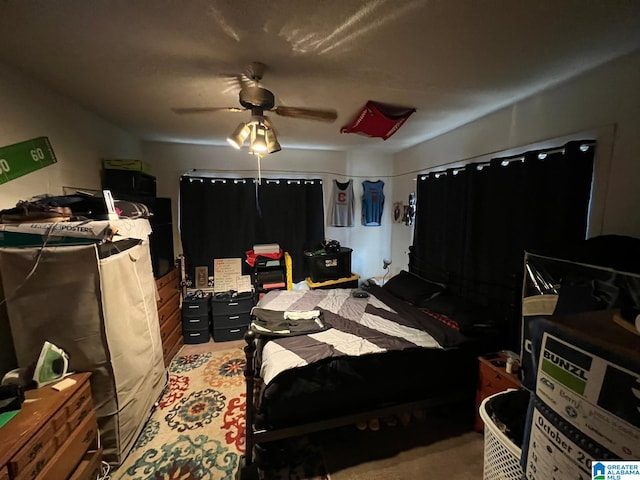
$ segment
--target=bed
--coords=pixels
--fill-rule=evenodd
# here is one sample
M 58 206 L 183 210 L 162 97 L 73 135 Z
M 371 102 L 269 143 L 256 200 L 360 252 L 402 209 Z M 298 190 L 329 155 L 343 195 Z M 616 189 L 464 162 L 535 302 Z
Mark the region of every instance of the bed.
M 254 447 L 278 440 L 418 408 L 458 403 L 463 412 L 473 415 L 477 372 L 477 355 L 495 349 L 497 329 L 490 312 L 447 291 L 445 286 L 402 271 L 381 287 L 374 285 L 366 287 L 367 298 L 352 296 L 354 289 L 272 291 L 262 298 L 252 313 L 252 326 L 245 338 L 247 396 L 246 429 L 246 453 L 238 478 L 250 478 L 254 462 Z M 264 312 L 286 317 L 287 313 L 314 312 L 320 316 L 319 329 L 306 333 L 261 328 L 260 321 Z

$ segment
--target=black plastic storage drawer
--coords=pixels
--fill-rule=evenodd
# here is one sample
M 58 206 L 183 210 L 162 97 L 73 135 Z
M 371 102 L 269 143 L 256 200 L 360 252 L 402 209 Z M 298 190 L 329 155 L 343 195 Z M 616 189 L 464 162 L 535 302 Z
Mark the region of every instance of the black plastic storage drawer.
M 208 317 L 210 310 L 210 296 L 200 297 L 195 297 L 192 295 L 187 295 L 184 299 L 182 303 L 182 317 Z
M 235 296 L 223 295 L 215 296 L 211 298 L 211 311 L 213 316 L 225 315 L 223 316 L 237 315 L 250 312 L 254 304 L 253 295 L 250 293 L 242 293 Z
M 204 296 L 190 293 L 183 300 L 181 309 L 182 329 L 183 338 L 185 344 L 193 344 L 206 343 L 210 340 L 211 318 L 210 301 L 212 296 L 208 295 Z
M 248 329 L 248 325 L 239 327 L 223 328 L 213 328 L 213 337 L 214 341 L 219 342 L 238 340 L 243 339 L 244 335 Z
M 195 331 L 199 330 L 208 329 L 210 324 L 210 317 L 206 314 L 202 316 L 182 316 L 182 325 L 183 331 Z
M 250 312 L 246 312 L 238 314 L 230 315 L 213 315 L 212 320 L 212 324 L 214 329 L 219 328 L 230 328 L 242 326 L 246 326 L 250 324 Z
M 186 330 L 183 330 L 183 338 L 185 344 L 194 344 L 207 343 L 210 337 L 209 330 L 208 326 L 204 329 L 190 331 Z

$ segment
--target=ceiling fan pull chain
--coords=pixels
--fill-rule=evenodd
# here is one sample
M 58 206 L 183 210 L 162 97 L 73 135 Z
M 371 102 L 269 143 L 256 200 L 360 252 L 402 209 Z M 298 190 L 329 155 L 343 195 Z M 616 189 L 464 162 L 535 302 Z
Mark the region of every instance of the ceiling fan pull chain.
M 258 183 L 260 186 L 261 182 L 261 160 L 262 156 L 258 154 L 257 157 L 258 175 Z

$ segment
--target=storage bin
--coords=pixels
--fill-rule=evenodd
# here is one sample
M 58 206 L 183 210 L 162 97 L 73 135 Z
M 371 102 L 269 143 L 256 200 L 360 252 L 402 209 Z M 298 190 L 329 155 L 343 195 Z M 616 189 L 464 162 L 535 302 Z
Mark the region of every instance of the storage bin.
M 191 331 L 183 330 L 183 338 L 185 344 L 194 344 L 207 343 L 210 338 L 209 329 L 208 325 L 206 329 L 196 330 Z
M 210 312 L 210 306 L 211 298 L 210 296 L 200 297 L 186 296 L 182 303 L 182 317 L 208 317 Z
M 500 431 L 488 413 L 486 407 L 493 398 L 504 394 L 506 392 L 500 392 L 484 399 L 479 409 L 480 416 L 484 424 L 484 469 L 483 480 L 520 480 L 524 479 L 524 474 L 520 464 L 521 449 L 517 446 L 505 435 Z
M 323 282 L 352 276 L 351 267 L 351 258 L 352 248 L 341 247 L 339 252 L 321 254 L 306 256 L 308 264 L 310 276 L 312 282 Z
M 228 328 L 213 328 L 213 338 L 215 342 L 221 342 L 237 340 L 241 340 L 244 336 L 248 329 L 248 324 L 243 326 L 234 327 Z
M 199 330 L 208 329 L 210 322 L 208 315 L 201 316 L 182 316 L 182 327 L 183 331 L 195 331 Z
M 134 171 L 140 171 L 149 174 L 153 173 L 152 172 L 151 164 L 147 162 L 141 160 L 133 159 L 103 159 L 103 168 L 106 169 L 127 170 Z

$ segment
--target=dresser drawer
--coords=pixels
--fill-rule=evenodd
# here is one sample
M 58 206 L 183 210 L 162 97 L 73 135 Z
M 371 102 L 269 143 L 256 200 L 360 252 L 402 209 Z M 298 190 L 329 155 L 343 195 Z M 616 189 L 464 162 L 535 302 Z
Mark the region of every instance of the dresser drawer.
M 167 340 L 162 342 L 163 356 L 164 357 L 168 355 L 175 343 L 182 333 L 181 325 L 178 323 L 175 327 L 170 333 L 167 338 Z
M 66 431 L 67 416 L 67 412 L 65 408 L 61 408 L 52 418 L 52 421 L 54 429 L 57 433 L 61 429 Z
M 75 411 L 73 415 L 69 417 L 68 424 L 69 430 L 73 430 L 87 417 L 93 412 L 93 404 L 90 395 L 81 406 L 80 408 Z
M 212 319 L 212 324 L 214 329 L 221 328 L 235 328 L 244 326 L 248 326 L 250 323 L 250 312 L 245 312 L 247 313 L 243 313 L 228 315 L 214 315 Z
M 212 315 L 236 315 L 244 313 L 249 313 L 254 305 L 253 297 L 249 295 L 244 297 L 238 297 L 230 299 L 224 299 L 212 298 L 211 303 L 211 309 Z
M 60 447 L 64 444 L 68 437 L 71 431 L 69 428 L 68 424 L 65 423 L 65 424 L 61 426 L 58 430 L 55 431 L 55 442 L 58 447 Z
M 158 318 L 160 325 L 161 325 L 177 311 L 179 311 L 180 303 L 180 297 L 179 292 L 176 291 L 175 295 L 167 300 L 166 302 L 161 305 L 158 304 Z
M 57 448 L 54 437 L 45 444 L 37 456 L 29 463 L 23 466 L 21 470 L 15 473 L 12 477 L 16 480 L 32 480 L 39 476 L 44 469 L 52 462 L 58 448 Z
M 56 446 L 53 424 L 49 422 L 42 426 L 39 430 L 20 450 L 12 459 L 9 464 L 13 478 L 33 478 L 44 466 L 51 458 L 55 452 Z
M 479 387 L 484 392 L 492 392 L 488 394 L 496 393 L 512 388 L 520 388 L 519 384 L 515 382 L 509 377 L 493 370 L 481 368 L 479 374 Z
M 73 431 L 64 445 L 64 449 L 58 449 L 53 459 L 47 464 L 38 478 L 38 480 L 58 480 L 68 478 L 75 469 L 88 449 L 95 448 L 98 430 L 95 413 L 93 412 L 81 422 L 78 428 Z
M 171 317 L 164 322 L 160 324 L 160 329 L 161 341 L 164 343 L 168 338 L 172 331 L 181 323 L 180 316 L 180 311 L 176 310 Z
M 74 394 L 74 396 L 69 399 L 65 406 L 67 418 L 71 418 L 85 403 L 88 399 L 91 400 L 91 394 L 90 383 L 88 382 L 83 385 L 79 391 Z
M 184 340 L 182 336 L 183 335 L 180 335 L 177 340 L 175 344 L 173 347 L 169 347 L 170 349 L 169 353 L 164 356 L 165 366 L 167 366 L 168 367 L 174 357 L 177 355 L 181 348 L 184 344 Z
M 69 480 L 96 480 L 99 476 L 101 471 L 102 449 L 101 447 L 100 449 L 88 451 L 83 457 L 71 476 L 70 475 Z
M 173 269 L 172 271 L 164 275 L 163 277 L 156 279 L 156 283 L 158 290 L 159 290 L 166 285 L 172 283 L 178 285 L 179 273 L 179 269 Z
M 7 467 L 4 467 L 0 468 L 0 480 L 9 480 L 9 473 Z
M 171 284 L 166 285 L 158 290 L 158 295 L 157 304 L 159 308 L 166 303 L 173 299 L 177 294 L 179 297 L 179 288 L 177 284 Z

